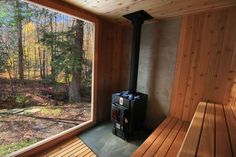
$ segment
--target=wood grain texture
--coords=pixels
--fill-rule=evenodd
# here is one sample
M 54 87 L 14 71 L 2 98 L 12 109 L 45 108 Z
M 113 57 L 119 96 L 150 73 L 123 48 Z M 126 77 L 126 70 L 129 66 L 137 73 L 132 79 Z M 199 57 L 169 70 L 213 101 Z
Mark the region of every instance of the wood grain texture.
M 122 82 L 120 81 L 121 73 L 120 64 L 121 66 L 122 58 L 121 54 L 122 52 L 122 42 L 121 42 L 123 38 L 122 35 L 123 27 L 116 24 L 105 21 L 101 21 L 100 24 L 101 29 L 100 32 L 100 50 L 98 54 L 98 62 L 97 67 L 98 77 L 97 81 L 98 85 L 96 93 L 97 97 L 97 121 L 109 120 L 110 118 L 111 104 L 111 97 L 112 93 L 116 92 L 120 92 L 121 88 L 121 84 Z
M 232 57 L 231 66 L 231 70 L 229 72 L 229 79 L 233 80 L 232 81 L 232 84 L 229 84 L 227 85 L 231 87 L 230 92 L 230 97 L 229 104 L 232 108 L 235 118 L 236 116 L 236 42 L 234 45 L 234 52 Z M 236 16 L 235 14 L 234 16 Z
M 198 14 L 183 16 L 182 21 L 181 33 L 180 37 L 175 74 L 173 82 L 170 115 L 184 120 L 191 121 L 196 109 L 197 105 L 200 101 L 207 101 L 222 104 L 230 104 L 231 106 L 235 106 L 236 94 L 235 84 L 236 74 L 235 70 L 236 64 L 236 21 L 232 18 L 236 16 L 236 7 L 227 8 Z
M 230 105 L 226 105 L 216 104 L 212 103 L 200 102 L 195 113 L 190 125 L 188 123 L 178 119 L 168 116 L 166 120 L 153 132 L 143 144 L 134 152 L 133 157 L 145 156 L 150 157 L 170 157 L 174 156 L 183 157 L 197 157 L 195 156 L 204 157 L 225 156 L 229 157 L 233 156 L 236 152 L 236 138 L 235 134 L 236 128 L 236 119 L 234 116 L 232 109 Z
M 154 142 L 156 139 L 162 132 L 170 122 L 172 119 L 173 121 L 173 118 L 169 116 L 155 129 L 155 130 L 145 141 L 132 155 L 132 157 L 135 157 L 142 156 Z
M 178 121 L 174 127 L 166 138 L 164 142 L 162 144 L 158 151 L 155 153 L 155 157 L 164 157 L 168 151 L 176 137 L 184 122 L 182 121 Z
M 62 0 L 64 1 L 84 9 L 98 15 L 116 22 L 123 23 L 128 22 L 122 16 L 129 13 L 139 10 L 145 10 L 150 14 L 156 19 L 183 15 L 186 14 L 199 12 L 203 11 L 208 10 L 236 5 L 235 0 L 179 0 L 167 0 L 163 1 L 153 0 L 118 0 L 120 1 L 112 0 L 88 0 L 84 1 L 80 0 Z
M 226 143 L 230 143 L 230 138 L 228 134 L 228 130 L 225 118 L 224 111 L 222 105 L 216 104 L 215 105 L 215 119 L 216 131 L 215 135 L 216 139 L 215 138 L 216 148 L 216 157 L 220 157 L 225 156 L 230 157 L 232 156 L 232 152 L 230 147 L 231 146 Z
M 183 123 L 182 127 L 178 133 L 177 137 L 176 137 L 168 151 L 165 156 L 166 157 L 172 157 L 177 155 L 181 147 L 182 143 L 184 140 L 184 138 L 187 132 L 189 125 L 189 123 L 188 122 L 184 122 L 184 125 Z
M 146 152 L 144 153 L 143 157 L 149 157 L 154 156 L 161 146 L 165 140 L 168 136 L 169 134 L 176 124 L 178 120 L 177 119 L 173 119 L 162 132 L 156 139 Z
M 214 120 L 215 111 L 214 104 L 210 103 L 207 103 L 207 106 L 204 121 L 203 126 L 199 143 L 197 152 L 197 156 L 200 157 L 214 157 L 215 155 L 215 147 L 214 149 L 215 143 L 215 118 Z
M 236 138 L 235 134 L 236 128 L 236 120 L 234 116 L 231 107 L 232 106 L 219 104 L 207 103 L 206 107 L 206 111 L 199 111 L 199 104 L 196 112 L 190 125 L 184 141 L 178 154 L 178 157 L 184 157 L 182 156 L 191 157 L 199 156 L 204 157 L 209 157 L 220 156 L 218 157 L 226 156 L 228 157 L 235 156 L 236 150 L 236 142 L 235 144 Z M 204 118 L 200 119 L 196 117 L 198 115 L 197 112 L 202 114 Z
M 198 106 L 195 113 L 193 118 L 190 124 L 190 126 L 188 130 L 183 143 L 178 154 L 179 157 L 195 157 L 196 151 L 197 153 L 198 143 L 201 135 L 201 131 L 203 123 L 206 107 L 206 103 L 204 102 L 200 102 Z
M 67 141 L 62 142 L 59 146 L 58 144 L 58 147 L 51 151 L 49 152 L 51 153 L 45 152 L 41 153 L 40 155 L 43 157 L 45 157 L 50 156 L 50 155 L 55 153 L 59 151 L 63 148 L 68 148 L 73 145 L 80 142 L 80 141 L 75 138 L 72 139 Z
M 185 134 L 186 134 L 189 123 L 172 117 L 168 116 L 147 139 L 132 155 L 132 157 L 136 157 L 145 156 L 149 157 L 156 156 L 160 157 L 169 156 L 176 156 L 184 139 Z
M 230 102 L 229 103 L 232 108 L 235 118 L 236 116 L 236 81 L 234 81 L 234 83 L 231 89 L 230 98 Z
M 97 15 L 87 11 L 81 8 L 79 8 L 68 3 L 63 2 L 63 1 L 45 0 L 26 0 L 26 2 L 28 2 L 43 6 L 44 7 L 52 9 L 56 11 L 65 12 L 63 13 L 69 14 L 76 17 L 93 22 L 97 22 L 98 21 L 98 17 Z
M 69 156 L 80 157 L 88 155 L 89 156 L 96 156 L 90 149 L 90 148 L 85 145 L 79 138 L 76 137 L 57 145 L 45 151 L 44 152 L 43 154 L 33 155 L 36 157 L 69 157 Z
M 236 119 L 230 106 L 228 105 L 227 107 L 225 104 L 224 109 L 225 114 L 228 130 L 231 143 L 232 152 L 232 156 L 236 156 L 236 133 L 235 135 L 236 129 Z

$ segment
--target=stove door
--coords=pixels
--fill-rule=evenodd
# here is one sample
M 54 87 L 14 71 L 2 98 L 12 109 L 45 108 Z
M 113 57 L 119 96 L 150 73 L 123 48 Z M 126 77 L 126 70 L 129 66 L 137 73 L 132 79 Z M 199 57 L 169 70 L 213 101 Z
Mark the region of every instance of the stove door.
M 128 108 L 125 107 L 117 103 L 113 103 L 112 106 L 111 114 L 111 118 L 113 123 L 113 134 L 114 134 L 124 139 L 126 139 L 127 135 L 129 134 L 131 130 L 129 129 L 131 128 L 129 122 L 129 112 Z

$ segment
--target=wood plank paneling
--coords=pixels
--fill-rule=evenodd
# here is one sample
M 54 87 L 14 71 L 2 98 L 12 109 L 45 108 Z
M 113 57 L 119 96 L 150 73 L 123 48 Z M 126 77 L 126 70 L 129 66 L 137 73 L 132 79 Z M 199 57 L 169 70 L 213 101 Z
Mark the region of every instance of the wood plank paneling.
M 236 5 L 236 0 L 118 0 L 120 1 L 114 0 L 88 0 L 84 1 L 80 0 L 62 0 L 64 1 L 82 8 L 106 18 L 116 22 L 125 23 L 129 22 L 121 16 L 138 10 L 145 10 L 150 14 L 156 19 L 183 15 L 186 14 L 199 12 L 203 11 L 208 10 Z
M 225 28 L 224 35 L 225 36 L 221 36 L 218 38 L 222 37 L 223 38 L 222 43 L 222 49 L 219 50 L 219 53 L 221 53 L 221 56 L 219 62 L 218 70 L 216 74 L 215 74 L 217 77 L 215 83 L 215 88 L 218 90 L 214 90 L 213 94 L 213 98 L 216 102 L 220 102 L 218 101 L 223 100 L 223 104 L 229 103 L 229 98 L 231 87 L 232 89 L 233 82 L 236 78 L 235 74 L 233 75 L 232 71 L 236 70 L 236 69 L 230 69 L 235 67 L 230 66 L 235 63 L 234 63 L 236 60 L 232 57 L 236 57 L 235 53 L 236 35 L 236 21 L 231 19 L 233 18 L 231 17 L 236 17 L 236 8 L 233 9 L 235 10 L 231 9 L 227 10 L 227 15 L 223 17 L 227 19 L 225 25 L 221 29 Z M 221 93 L 217 91 L 224 91 L 224 93 Z
M 178 155 L 178 152 L 180 149 L 185 136 L 189 126 L 189 123 L 187 122 L 185 122 L 182 127 L 173 143 L 172 144 L 170 148 L 166 154 L 165 157 L 171 157 L 176 156 L 177 153 Z
M 230 96 L 230 100 L 229 104 L 231 105 L 235 118 L 236 116 L 236 80 L 235 80 L 233 85 L 231 89 Z
M 201 132 L 201 130 L 203 123 L 206 107 L 206 103 L 204 102 L 200 102 L 195 113 L 190 125 L 189 129 L 188 130 L 183 143 L 180 150 L 182 151 L 180 152 L 179 152 L 178 156 L 183 157 L 195 157 L 195 153 L 196 154 Z
M 179 131 L 181 128 L 184 122 L 182 121 L 178 121 L 174 127 L 166 138 L 166 139 L 162 144 L 158 151 L 156 152 L 155 157 L 162 157 L 166 155 L 172 144 L 175 140 L 177 135 L 179 132 Z
M 90 149 L 90 148 L 85 145 L 79 138 L 75 137 L 71 139 L 69 139 L 69 140 L 59 144 L 47 150 L 46 150 L 41 154 L 33 155 L 36 157 L 67 157 L 71 156 L 78 157 L 87 156 L 85 155 L 92 156 L 92 155 L 96 156 Z
M 82 19 L 94 22 L 98 21 L 98 16 L 92 13 L 81 8 L 79 8 L 68 3 L 66 3 L 62 1 L 56 1 L 55 3 L 55 0 L 26 0 L 26 2 L 28 2 L 43 6 L 48 8 L 53 9 L 57 11 L 59 11 L 72 15 L 76 17 L 78 17 Z
M 179 46 L 174 81 L 173 79 L 173 84 L 171 104 L 170 115 L 189 121 L 191 120 L 196 109 L 197 104 L 201 101 L 208 101 L 223 104 L 230 104 L 234 106 L 236 98 L 235 86 L 236 78 L 235 66 L 236 64 L 236 20 L 233 19 L 236 17 L 236 7 L 221 9 L 198 14 L 183 16 Z
M 207 106 L 205 115 L 204 122 L 200 139 L 197 154 L 197 156 L 202 157 L 202 156 L 207 157 L 214 157 L 215 155 L 215 147 L 214 149 L 215 143 L 215 125 L 215 121 L 214 117 L 215 113 L 214 104 L 212 104 L 208 103 Z
M 234 115 L 233 114 L 231 107 L 228 105 L 227 107 L 225 104 L 224 109 L 225 114 L 228 130 L 231 143 L 232 152 L 232 156 L 236 156 L 236 133 L 235 135 L 236 129 L 236 119 Z
M 122 39 L 123 39 L 122 35 L 123 27 L 116 24 L 105 21 L 101 21 L 100 24 L 101 29 L 100 32 L 100 50 L 98 56 L 98 63 L 97 67 L 98 77 L 98 90 L 96 94 L 97 94 L 97 121 L 101 121 L 110 119 L 111 101 L 111 97 L 112 93 L 117 92 L 121 90 L 121 80 L 120 82 L 121 71 L 120 67 L 121 63 L 122 56 L 121 56 L 123 48 L 122 45 Z
M 231 149 L 229 145 L 221 144 L 224 143 L 230 143 L 229 138 L 227 126 L 224 114 L 224 111 L 222 105 L 216 104 L 215 105 L 215 117 L 216 131 L 215 135 L 216 139 L 215 144 L 216 142 L 216 157 L 220 157 L 224 156 L 231 157 L 232 155 Z
M 189 124 L 189 122 L 186 122 L 179 119 L 168 116 L 156 129 L 148 138 L 132 155 L 132 157 L 155 157 L 164 157 L 169 156 L 171 157 L 176 156 L 180 148 L 186 134 Z
M 179 149 L 178 157 L 194 157 L 198 156 L 205 157 L 212 157 L 217 156 L 221 157 L 226 156 L 228 157 L 235 156 L 236 150 L 236 135 L 235 137 L 236 126 L 235 124 L 236 120 L 233 115 L 231 107 L 228 105 L 216 104 L 210 103 L 206 103 L 206 111 L 199 111 L 199 103 L 197 110 L 200 114 L 204 114 L 204 118 L 195 117 L 199 114 L 195 114 L 191 123 L 189 127 L 189 131 L 187 133 L 184 141 L 180 150 Z
M 134 157 L 143 156 L 143 155 L 155 141 L 166 127 L 173 119 L 172 117 L 168 116 L 155 130 L 145 141 L 132 155 L 132 157 Z
M 178 121 L 177 119 L 173 119 L 162 132 L 160 135 L 160 136 L 157 137 L 153 144 L 149 147 L 148 151 L 145 152 L 143 156 L 144 157 L 150 157 L 154 156 L 159 149 L 160 148 L 167 137 Z
M 229 84 L 226 85 L 231 86 L 230 93 L 230 98 L 229 103 L 231 106 L 235 117 L 236 119 L 236 43 L 234 43 L 234 52 L 232 58 L 231 64 L 231 68 L 229 69 L 231 69 L 228 74 L 229 74 L 229 78 L 227 79 L 232 80 L 232 87 L 231 84 L 227 83 Z M 236 13 L 234 13 L 234 15 L 235 17 L 236 15 L 235 15 Z M 228 95 L 224 96 L 227 97 L 227 96 Z

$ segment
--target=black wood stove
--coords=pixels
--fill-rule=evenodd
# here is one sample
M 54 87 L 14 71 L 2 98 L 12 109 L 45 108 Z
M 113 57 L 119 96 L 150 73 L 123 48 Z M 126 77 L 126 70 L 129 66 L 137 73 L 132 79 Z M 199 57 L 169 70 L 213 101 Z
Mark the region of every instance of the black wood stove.
M 123 139 L 127 140 L 128 138 L 133 132 L 141 127 L 145 119 L 145 113 L 147 102 L 147 95 L 136 91 L 137 87 L 138 66 L 139 62 L 140 39 L 141 31 L 141 27 L 144 21 L 153 18 L 149 14 L 142 10 L 135 12 L 123 16 L 132 22 L 133 26 L 132 48 L 130 74 L 129 86 L 129 90 L 118 93 L 114 93 L 112 96 L 112 102 L 111 117 L 113 124 L 112 132 Z

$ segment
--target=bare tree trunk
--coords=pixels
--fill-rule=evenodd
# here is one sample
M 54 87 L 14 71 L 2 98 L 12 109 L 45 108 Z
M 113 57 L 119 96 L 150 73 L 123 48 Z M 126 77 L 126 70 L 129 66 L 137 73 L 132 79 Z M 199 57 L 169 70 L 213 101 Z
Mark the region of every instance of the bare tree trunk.
M 54 60 L 54 46 L 53 39 L 54 41 L 54 37 L 53 33 L 54 35 L 53 28 L 53 16 L 51 13 L 50 18 L 50 27 L 51 37 L 52 39 L 50 40 L 52 40 L 50 45 L 51 57 L 51 71 L 52 81 L 55 81 L 55 75 Z
M 27 52 L 28 60 L 27 65 L 28 75 L 28 79 L 30 79 L 30 59 L 29 50 L 30 52 L 29 48 L 27 48 Z
M 37 55 L 36 46 L 34 49 L 34 75 L 33 73 L 34 77 L 34 81 L 36 78 L 37 64 Z
M 42 78 L 44 79 L 46 75 L 46 67 L 45 69 L 46 65 L 45 67 L 46 63 L 46 59 L 45 48 L 43 50 L 43 54 L 42 67 Z
M 23 80 L 24 78 L 24 70 L 23 59 L 24 61 L 23 55 L 23 51 L 22 36 L 22 19 L 20 5 L 19 1 L 16 1 L 17 16 L 16 17 L 18 21 L 18 43 L 19 59 L 19 64 L 18 62 L 19 66 L 18 64 L 19 68 L 19 76 L 20 80 Z
M 18 65 L 17 59 L 13 58 L 13 77 L 16 78 L 18 77 L 18 66 L 17 63 Z
M 15 95 L 15 93 L 12 81 L 12 78 L 11 71 L 8 67 L 7 70 L 9 77 L 9 81 L 11 89 L 12 95 Z
M 39 66 L 40 78 L 42 79 L 43 78 L 42 67 L 42 58 L 41 49 L 39 45 L 38 47 L 38 58 Z M 36 30 L 37 28 L 37 34 L 36 32 L 38 43 L 40 43 L 39 31 L 39 27 L 37 23 Z
M 80 83 L 79 79 L 80 75 L 79 72 L 73 72 L 72 75 L 72 79 L 69 86 L 69 97 L 70 101 L 74 101 L 79 102 L 81 101 L 80 88 Z
M 41 58 L 42 54 L 41 56 L 41 50 L 39 46 L 38 48 L 39 62 L 40 76 L 41 80 L 43 78 L 42 67 L 42 56 Z
M 81 73 L 83 54 L 83 33 L 84 35 L 83 28 L 84 22 L 79 20 L 76 20 L 75 30 L 76 34 L 75 39 L 74 45 L 75 44 L 72 54 L 74 59 L 74 69 L 72 73 L 72 80 L 69 86 L 69 99 L 72 101 L 80 102 L 81 100 L 80 89 L 81 91 Z
M 46 53 L 45 64 L 45 72 L 47 78 L 48 75 L 48 53 Z

